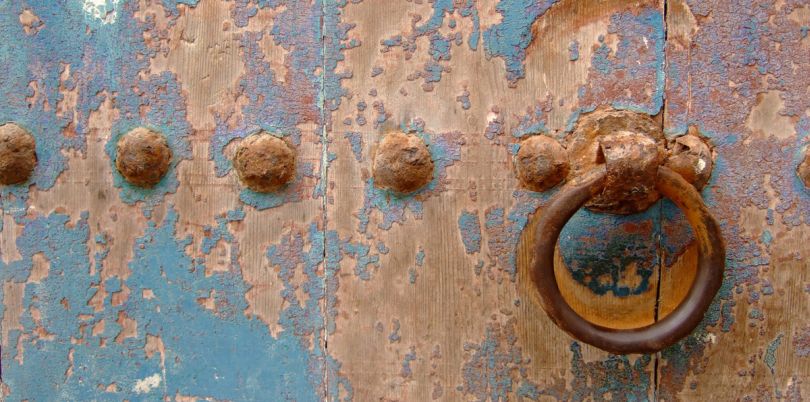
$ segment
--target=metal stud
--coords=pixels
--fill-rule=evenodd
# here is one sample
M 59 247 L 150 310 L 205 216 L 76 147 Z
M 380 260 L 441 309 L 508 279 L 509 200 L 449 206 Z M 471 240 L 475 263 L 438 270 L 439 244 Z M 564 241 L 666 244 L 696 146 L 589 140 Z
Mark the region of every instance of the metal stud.
M 804 149 L 804 156 L 803 160 L 800 164 L 797 169 L 797 174 L 800 179 L 806 187 L 810 189 L 810 147 Z
M 402 194 L 412 193 L 427 185 L 433 178 L 434 163 L 428 148 L 424 141 L 416 135 L 397 132 L 393 132 L 386 135 L 380 142 L 377 147 L 373 164 L 373 173 L 374 183 L 376 187 Z
M 242 183 L 252 190 L 263 193 L 276 191 L 294 180 L 296 172 L 296 152 L 292 145 L 280 138 L 265 132 L 262 132 L 248 136 L 238 146 L 233 160 L 233 164 Z
M 27 181 L 31 175 L 37 163 L 36 148 L 36 143 L 34 138 L 28 131 L 13 123 L 7 123 L 0 126 L 0 184 L 5 185 L 10 185 L 22 183 Z
M 158 184 L 169 169 L 172 156 L 172 152 L 168 145 L 166 138 L 161 134 L 145 127 L 138 127 L 123 135 L 117 143 L 116 168 L 127 181 L 134 185 L 146 188 L 150 188 Z
M 669 142 L 668 147 L 669 154 L 665 162 L 665 166 L 680 174 L 685 180 L 699 190 L 703 188 L 708 182 L 711 176 L 713 168 L 713 161 L 712 152 L 709 146 L 704 139 L 700 137 L 695 128 L 690 128 L 689 132 L 685 135 L 680 136 Z
M 520 143 L 520 148 L 515 158 L 515 170 L 521 186 L 527 189 L 539 192 L 547 190 L 555 186 L 565 179 L 569 172 L 570 168 L 568 154 L 565 148 L 554 139 L 544 135 L 535 135 L 527 138 Z

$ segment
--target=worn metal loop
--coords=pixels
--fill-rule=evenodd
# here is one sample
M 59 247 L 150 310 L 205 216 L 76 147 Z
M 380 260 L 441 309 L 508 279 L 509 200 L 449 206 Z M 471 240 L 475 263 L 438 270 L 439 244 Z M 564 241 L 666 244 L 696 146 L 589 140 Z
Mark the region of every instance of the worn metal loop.
M 698 244 L 698 267 L 696 275 L 688 294 L 678 307 L 663 319 L 647 326 L 630 329 L 618 329 L 605 327 L 589 322 L 572 309 L 561 294 L 554 271 L 554 252 L 561 230 L 574 213 L 596 194 L 601 193 L 605 185 L 606 171 L 603 165 L 590 170 L 578 180 L 567 185 L 560 191 L 545 209 L 537 225 L 536 252 L 531 273 L 532 279 L 537 287 L 544 310 L 557 325 L 578 340 L 616 354 L 637 353 L 653 353 L 673 344 L 688 335 L 698 326 L 722 283 L 725 260 L 725 248 L 718 223 L 712 216 L 695 188 L 679 175 L 667 167 L 659 166 L 656 179 L 656 190 L 672 201 L 683 211 L 693 230 Z

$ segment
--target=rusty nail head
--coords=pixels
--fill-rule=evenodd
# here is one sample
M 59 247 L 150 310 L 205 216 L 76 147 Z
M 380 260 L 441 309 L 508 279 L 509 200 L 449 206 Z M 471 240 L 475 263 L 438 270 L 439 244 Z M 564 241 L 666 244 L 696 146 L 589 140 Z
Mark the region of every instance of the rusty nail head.
M 797 169 L 797 174 L 802 182 L 804 183 L 805 187 L 810 188 L 810 147 L 806 147 L 804 151 L 804 157 L 802 161 L 799 165 Z
M 120 174 L 131 184 L 146 188 L 151 188 L 158 184 L 169 169 L 172 156 L 172 152 L 168 145 L 166 138 L 160 133 L 144 127 L 138 127 L 125 134 L 118 140 L 117 147 L 115 165 Z
M 545 135 L 533 135 L 523 140 L 514 160 L 516 174 L 521 186 L 532 191 L 542 192 L 554 187 L 565 179 L 569 172 L 570 166 L 566 149 L 557 140 Z
M 294 180 L 296 173 L 296 155 L 295 148 L 287 141 L 264 131 L 246 137 L 239 143 L 233 161 L 234 167 L 242 183 L 252 190 L 257 192 L 264 193 L 276 191 Z
M 669 154 L 665 162 L 665 166 L 678 173 L 688 182 L 700 191 L 708 182 L 711 176 L 713 168 L 713 154 L 711 149 L 706 140 L 699 135 L 696 128 L 691 127 L 687 134 L 675 138 L 669 141 L 668 148 Z
M 373 172 L 374 185 L 379 188 L 389 190 L 396 193 L 405 194 L 413 193 L 431 182 L 433 178 L 434 164 L 428 148 L 424 141 L 417 135 L 393 132 L 384 136 L 377 147 L 372 168 Z
M 34 138 L 28 131 L 14 123 L 7 123 L 0 126 L 0 184 L 5 185 L 11 185 L 26 182 L 30 177 L 37 163 L 36 148 L 36 142 Z

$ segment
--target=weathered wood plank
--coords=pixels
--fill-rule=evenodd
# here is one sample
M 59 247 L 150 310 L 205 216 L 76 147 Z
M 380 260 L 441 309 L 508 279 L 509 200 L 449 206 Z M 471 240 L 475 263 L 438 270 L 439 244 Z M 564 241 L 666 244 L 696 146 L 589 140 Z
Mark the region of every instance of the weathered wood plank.
M 563 138 L 580 114 L 608 105 L 659 114 L 663 102 L 664 8 L 658 1 L 626 1 L 453 2 L 391 1 L 350 3 L 341 9 L 341 21 L 352 25 L 338 70 L 352 72 L 342 83 L 348 95 L 333 113 L 328 135 L 334 159 L 330 164 L 327 211 L 329 249 L 342 254 L 334 315 L 334 331 L 328 337 L 328 349 L 341 364 L 339 371 L 353 387 L 337 389 L 342 397 L 352 396 L 357 400 L 488 400 L 622 398 L 652 399 L 654 358 L 650 356 L 613 356 L 573 341 L 545 316 L 519 266 L 525 266 L 530 255 L 518 249 L 521 234 L 534 210 L 543 205 L 548 196 L 519 190 L 510 161 L 522 136 L 543 133 Z M 559 274 L 575 303 L 588 317 L 622 327 L 651 322 L 654 316 L 657 273 L 657 244 L 649 242 L 657 231 L 657 212 L 642 216 L 626 218 L 580 213 L 565 234 L 563 259 L 589 267 L 602 258 L 614 258 L 631 267 L 623 279 L 611 279 L 608 268 L 596 268 L 595 275 L 608 275 L 604 282 L 584 280 L 576 282 L 564 268 Z M 434 181 L 416 195 L 399 198 L 373 187 L 371 167 L 377 142 L 388 132 L 408 129 L 426 139 L 437 167 Z M 620 258 L 627 241 L 637 249 L 631 257 Z
M 324 346 L 324 256 L 323 185 L 321 181 L 323 49 L 320 22 L 324 5 L 290 0 L 270 4 L 209 0 L 147 1 L 3 1 L 0 6 L 0 59 L 4 71 L 0 79 L 0 123 L 14 120 L 36 136 L 39 165 L 29 184 L 0 189 L 3 213 L 0 255 L 2 362 L 1 400 L 261 400 L 270 395 L 292 400 L 324 400 L 329 362 Z M 289 138 L 298 151 L 298 178 L 280 193 L 265 195 L 246 191 L 230 168 L 231 151 L 239 139 L 260 128 Z M 142 190 L 124 182 L 113 166 L 116 138 L 136 126 L 148 126 L 166 135 L 174 156 L 168 176 L 152 190 Z
M 807 90 L 810 47 L 807 30 L 810 25 L 810 5 L 805 1 L 706 1 L 668 0 L 667 82 L 665 128 L 673 136 L 693 128 L 710 139 L 717 157 L 715 172 L 703 195 L 722 224 L 728 252 L 725 284 L 703 326 L 684 342 L 661 353 L 659 396 L 661 400 L 801 400 L 806 397 L 810 362 L 807 357 L 809 300 L 807 247 L 810 195 L 795 176 L 810 125 L 810 103 Z M 665 209 L 665 257 L 667 268 L 663 271 L 661 307 L 666 311 L 681 300 L 696 257 L 684 222 L 671 206 Z

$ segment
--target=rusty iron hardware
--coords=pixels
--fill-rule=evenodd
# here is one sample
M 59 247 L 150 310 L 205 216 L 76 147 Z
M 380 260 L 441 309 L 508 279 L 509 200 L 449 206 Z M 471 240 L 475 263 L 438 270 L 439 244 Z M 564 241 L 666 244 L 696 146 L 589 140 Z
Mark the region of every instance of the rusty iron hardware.
M 810 147 L 806 147 L 804 150 L 804 154 L 802 162 L 799 165 L 797 169 L 797 174 L 799 178 L 805 186 L 806 188 L 810 188 Z
M 120 174 L 131 184 L 145 188 L 151 188 L 158 184 L 169 170 L 172 156 L 172 152 L 165 137 L 156 131 L 143 127 L 138 127 L 124 134 L 117 142 L 115 165 Z
M 247 137 L 239 143 L 233 161 L 234 167 L 242 183 L 255 192 L 265 193 L 277 191 L 295 179 L 296 171 L 296 154 L 294 146 L 286 140 L 263 131 Z
M 601 110 L 583 116 L 575 130 L 561 142 L 542 134 L 530 136 L 523 140 L 514 159 L 514 167 L 520 186 L 532 191 L 546 191 L 566 180 L 571 181 L 603 163 L 607 166 L 607 183 L 603 192 L 594 196 L 584 207 L 595 212 L 627 215 L 644 211 L 661 198 L 654 184 L 657 167 L 663 164 L 678 173 L 699 190 L 708 183 L 713 167 L 713 150 L 693 126 L 686 134 L 669 139 L 665 137 L 658 122 L 647 114 L 618 110 Z
M 388 190 L 400 194 L 409 194 L 417 191 L 432 181 L 434 172 L 434 163 L 428 148 L 423 139 L 416 135 L 397 132 L 392 132 L 384 136 L 377 147 L 372 167 L 374 184 L 378 188 Z
M 674 311 L 659 321 L 644 327 L 629 329 L 615 329 L 593 324 L 576 313 L 564 299 L 560 291 L 554 271 L 554 252 L 561 230 L 573 214 L 595 196 L 602 193 L 608 183 L 609 177 L 608 167 L 602 165 L 594 168 L 577 179 L 569 183 L 550 201 L 536 227 L 537 232 L 535 248 L 536 252 L 531 272 L 531 277 L 537 288 L 543 308 L 552 320 L 562 329 L 577 339 L 612 353 L 653 353 L 671 345 L 691 333 L 701 321 L 722 283 L 725 259 L 725 249 L 718 223 L 712 216 L 695 187 L 677 173 L 665 166 L 658 166 L 654 182 L 656 191 L 674 202 L 684 213 L 694 231 L 698 244 L 698 267 L 695 279 L 686 297 Z
M 519 149 L 514 159 L 515 173 L 522 187 L 533 191 L 542 192 L 554 187 L 565 179 L 569 172 L 570 165 L 567 151 L 559 142 L 550 136 L 542 135 L 533 135 L 521 141 Z
M 0 185 L 11 185 L 23 183 L 27 181 L 33 172 L 37 163 L 36 148 L 36 142 L 34 138 L 28 131 L 14 123 L 8 123 L 0 125 Z

